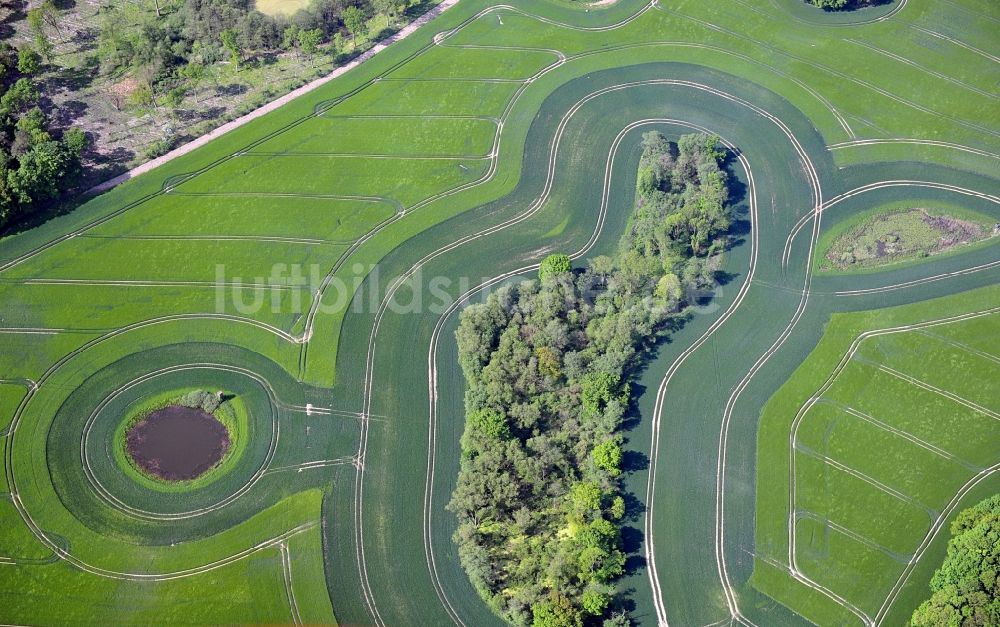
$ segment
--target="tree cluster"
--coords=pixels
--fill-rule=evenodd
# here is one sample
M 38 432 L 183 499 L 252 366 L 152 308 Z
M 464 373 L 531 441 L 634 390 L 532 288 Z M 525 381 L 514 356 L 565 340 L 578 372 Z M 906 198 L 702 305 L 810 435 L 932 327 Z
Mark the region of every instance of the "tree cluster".
M 219 395 L 208 391 L 200 390 L 187 393 L 177 403 L 182 406 L 193 408 L 199 408 L 208 413 L 214 413 L 221 403 Z
M 620 529 L 628 514 L 621 484 L 624 439 L 620 428 L 631 398 L 628 379 L 657 340 L 684 317 L 684 309 L 705 278 L 709 251 L 720 251 L 730 222 L 725 175 L 720 165 L 726 155 L 715 136 L 685 135 L 675 146 L 658 133 L 645 134 L 633 220 L 614 257 L 596 257 L 585 271 L 573 271 L 567 255 L 551 255 L 540 265 L 539 278 L 496 290 L 484 303 L 470 306 L 462 314 L 457 336 L 460 363 L 466 379 L 466 416 L 459 481 L 448 508 L 457 515 L 459 525 L 455 535 L 459 557 L 475 588 L 497 614 L 514 624 L 543 627 L 629 624 L 614 584 L 626 567 Z
M 831 11 L 854 10 L 862 7 L 886 3 L 891 0 L 805 0 L 816 6 L 825 10 Z
M 42 96 L 32 76 L 37 73 L 42 61 L 40 55 L 28 46 L 19 50 L 3 41 L 0 45 L 0 230 L 15 219 L 36 212 L 48 202 L 57 198 L 74 183 L 80 169 L 80 157 L 86 143 L 85 135 L 79 129 L 69 128 L 59 137 L 51 127 L 47 116 L 40 107 Z
M 932 597 L 917 608 L 910 621 L 914 627 L 983 627 L 1000 625 L 1000 493 L 960 513 L 951 526 L 951 537 L 944 562 L 931 579 Z
M 352 36 L 364 33 L 367 20 L 377 12 L 395 18 L 410 4 L 410 0 L 314 0 L 291 16 L 269 16 L 255 10 L 255 0 L 183 0 L 177 7 L 157 2 L 155 12 L 133 3 L 110 4 L 101 8 L 100 31 L 97 55 L 103 73 L 112 73 L 124 69 L 136 70 L 149 89 L 176 77 L 187 78 L 183 70 L 188 64 L 205 65 L 228 59 L 237 69 L 247 54 L 292 50 L 314 54 L 320 43 L 342 39 L 341 31 L 345 30 Z

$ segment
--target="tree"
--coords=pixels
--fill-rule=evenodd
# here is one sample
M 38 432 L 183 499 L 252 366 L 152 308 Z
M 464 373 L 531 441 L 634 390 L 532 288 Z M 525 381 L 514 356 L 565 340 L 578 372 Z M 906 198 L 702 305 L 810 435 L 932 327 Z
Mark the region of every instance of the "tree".
M 581 599 L 583 608 L 586 613 L 597 616 L 601 615 L 609 605 L 610 601 L 610 597 L 604 593 L 593 589 L 589 589 L 583 592 Z
M 556 276 L 561 274 L 568 273 L 571 269 L 571 263 L 569 257 L 564 254 L 552 254 L 545 258 L 540 265 L 538 275 L 541 280 L 545 280 L 547 277 Z
M 191 84 L 191 88 L 196 90 L 199 84 L 203 79 L 205 75 L 205 68 L 202 63 L 194 62 L 189 62 L 180 68 L 179 74 Z
M 613 476 L 618 476 L 621 472 L 622 451 L 618 443 L 613 440 L 606 440 L 594 448 L 591 454 L 596 466 L 606 471 Z
M 395 19 L 398 15 L 405 7 L 408 2 L 405 0 L 373 0 L 373 5 L 375 10 L 386 15 L 391 20 Z
M 84 131 L 76 127 L 71 127 L 64 132 L 62 139 L 64 145 L 69 154 L 74 158 L 79 160 L 88 143 L 88 139 Z
M 12 194 L 21 206 L 28 206 L 56 197 L 59 193 L 61 180 L 67 173 L 70 165 L 69 156 L 58 142 L 48 140 L 35 145 L 18 159 L 19 164 L 17 169 L 8 171 L 7 182 Z
M 668 305 L 679 302 L 683 296 L 683 288 L 679 278 L 674 273 L 666 273 L 659 279 L 654 294 Z
M 352 39 L 356 41 L 357 36 L 364 31 L 365 23 L 365 14 L 361 9 L 355 6 L 350 6 L 343 10 L 342 19 L 344 24 L 351 35 Z
M 586 375 L 581 382 L 582 388 L 581 397 L 584 410 L 592 414 L 597 413 L 609 402 L 614 398 L 620 381 L 619 377 L 607 372 L 594 372 Z
M 944 562 L 931 579 L 932 597 L 918 607 L 911 619 L 911 625 L 918 627 L 934 627 L 948 625 L 975 627 L 1000 624 L 1000 493 L 960 513 L 951 526 L 952 535 Z
M 42 19 L 47 25 L 51 27 L 61 36 L 61 29 L 60 25 L 61 15 L 53 0 L 44 0 L 38 8 Z
M 501 413 L 495 410 L 486 408 L 470 413 L 467 419 L 467 430 L 462 439 L 463 450 L 471 452 L 481 449 L 482 442 L 491 442 L 508 439 L 510 435 L 510 428 L 506 417 Z
M 11 145 L 11 152 L 13 156 L 19 156 L 27 152 L 34 145 L 50 140 L 52 136 L 46 131 L 47 121 L 45 115 L 37 105 L 20 116 L 15 125 L 14 140 Z
M 238 33 L 232 28 L 223 30 L 220 34 L 220 40 L 224 48 L 229 54 L 231 60 L 235 67 L 236 72 L 239 72 L 239 64 L 242 58 L 242 48 L 239 42 Z
M 186 95 L 187 91 L 183 86 L 178 86 L 167 92 L 165 99 L 166 105 L 172 108 L 177 108 L 181 106 Z
M 314 55 L 317 51 L 322 35 L 322 30 L 318 29 L 304 30 L 299 33 L 299 41 L 303 52 L 308 55 Z
M 40 68 L 41 62 L 41 56 L 31 48 L 27 46 L 18 51 L 18 57 L 17 68 L 20 73 L 26 76 L 31 76 L 37 73 Z
M 572 511 L 581 518 L 586 515 L 600 510 L 603 493 L 600 487 L 597 483 L 587 481 L 574 484 L 571 489 L 570 498 Z
M 582 627 L 583 623 L 580 611 L 574 607 L 568 598 L 552 590 L 548 600 L 532 605 L 533 627 Z
M 133 107 L 137 108 L 141 108 L 155 105 L 154 96 L 149 86 L 145 84 L 140 84 L 128 94 L 128 104 Z
M 194 408 L 199 408 L 208 413 L 212 413 L 220 406 L 220 396 L 211 392 L 203 390 L 196 390 L 186 394 L 177 401 L 182 406 Z
M 30 79 L 22 77 L 15 82 L 0 99 L 0 110 L 10 116 L 15 117 L 33 107 L 39 102 L 40 95 L 38 90 Z
M 285 28 L 282 34 L 282 48 L 286 50 L 291 50 L 297 54 L 297 46 L 299 43 L 299 38 L 300 30 L 299 26 L 292 24 Z
M 593 259 L 586 271 L 573 273 L 568 255 L 551 255 L 539 265 L 539 278 L 496 290 L 484 302 L 465 309 L 457 333 L 460 364 L 466 379 L 466 417 L 459 479 L 449 507 L 460 522 L 455 537 L 460 558 L 476 590 L 495 611 L 511 624 L 625 626 L 631 622 L 616 598 L 613 581 L 625 572 L 620 529 L 626 514 L 626 499 L 621 492 L 623 455 L 619 430 L 631 398 L 627 379 L 646 357 L 643 349 L 668 331 L 667 322 L 683 301 L 683 277 L 699 280 L 718 266 L 706 260 L 728 241 L 720 236 L 728 218 L 726 178 L 719 165 L 726 153 L 720 141 L 711 136 L 684 136 L 677 146 L 655 131 L 644 136 L 640 167 L 649 183 L 639 188 L 629 228 L 614 255 Z
M 45 30 L 45 18 L 43 6 L 27 10 L 27 21 L 35 42 L 35 46 L 43 57 L 47 60 L 51 60 L 53 49 L 53 45 Z
M 615 496 L 609 510 L 612 517 L 616 520 L 622 519 L 625 514 L 625 503 L 624 498 L 620 496 Z

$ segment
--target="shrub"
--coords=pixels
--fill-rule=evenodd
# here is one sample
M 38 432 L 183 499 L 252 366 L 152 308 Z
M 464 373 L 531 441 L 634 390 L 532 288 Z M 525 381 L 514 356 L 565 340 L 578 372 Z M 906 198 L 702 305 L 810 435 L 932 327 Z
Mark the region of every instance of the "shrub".
M 186 393 L 178 402 L 180 405 L 193 408 L 200 408 L 208 413 L 212 413 L 219 407 L 220 403 L 218 395 L 207 391 L 199 390 Z

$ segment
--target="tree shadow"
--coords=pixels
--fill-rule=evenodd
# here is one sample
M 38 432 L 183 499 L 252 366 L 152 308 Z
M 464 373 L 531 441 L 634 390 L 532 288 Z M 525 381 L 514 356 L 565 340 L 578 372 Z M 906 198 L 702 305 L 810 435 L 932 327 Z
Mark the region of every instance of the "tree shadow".
M 0 22 L 0 41 L 9 41 L 14 35 L 14 23 L 19 22 L 28 16 L 28 5 L 27 0 L 10 0 L 4 2 L 0 10 L 6 13 L 4 17 Z
M 641 555 L 641 550 L 643 542 L 645 538 L 643 531 L 638 527 L 630 525 L 625 525 L 621 529 L 622 550 L 627 554 L 634 557 L 627 558 L 626 563 L 626 570 L 628 570 L 630 560 L 635 562 L 635 566 L 645 566 L 646 560 Z M 628 574 L 634 574 L 634 571 Z
M 401 29 L 397 26 L 393 25 L 389 25 L 381 29 L 378 33 L 371 36 L 371 42 L 376 43 L 381 42 L 389 38 L 398 33 Z
M 635 450 L 624 450 L 622 458 L 621 467 L 622 471 L 630 473 L 644 471 L 649 468 L 649 457 L 643 452 Z
M 268 51 L 257 54 L 256 59 L 258 66 L 268 66 L 276 64 L 279 60 L 279 53 L 276 51 Z
M 240 83 L 232 83 L 227 85 L 222 85 L 216 86 L 215 90 L 216 96 L 233 97 L 245 94 L 248 90 L 247 85 Z
M 66 127 L 70 126 L 77 120 L 84 116 L 89 107 L 87 103 L 77 100 L 69 100 L 62 103 L 59 107 L 55 109 L 52 118 L 56 126 L 61 127 Z

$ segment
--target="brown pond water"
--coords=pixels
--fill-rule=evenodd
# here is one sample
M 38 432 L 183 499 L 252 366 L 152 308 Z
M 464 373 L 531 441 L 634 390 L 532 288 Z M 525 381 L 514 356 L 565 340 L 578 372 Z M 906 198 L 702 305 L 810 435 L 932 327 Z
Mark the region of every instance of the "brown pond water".
M 166 480 L 188 480 L 198 477 L 218 463 L 230 446 L 229 432 L 215 417 L 199 408 L 172 405 L 155 411 L 129 429 L 126 438 L 126 450 L 135 463 L 146 472 Z

